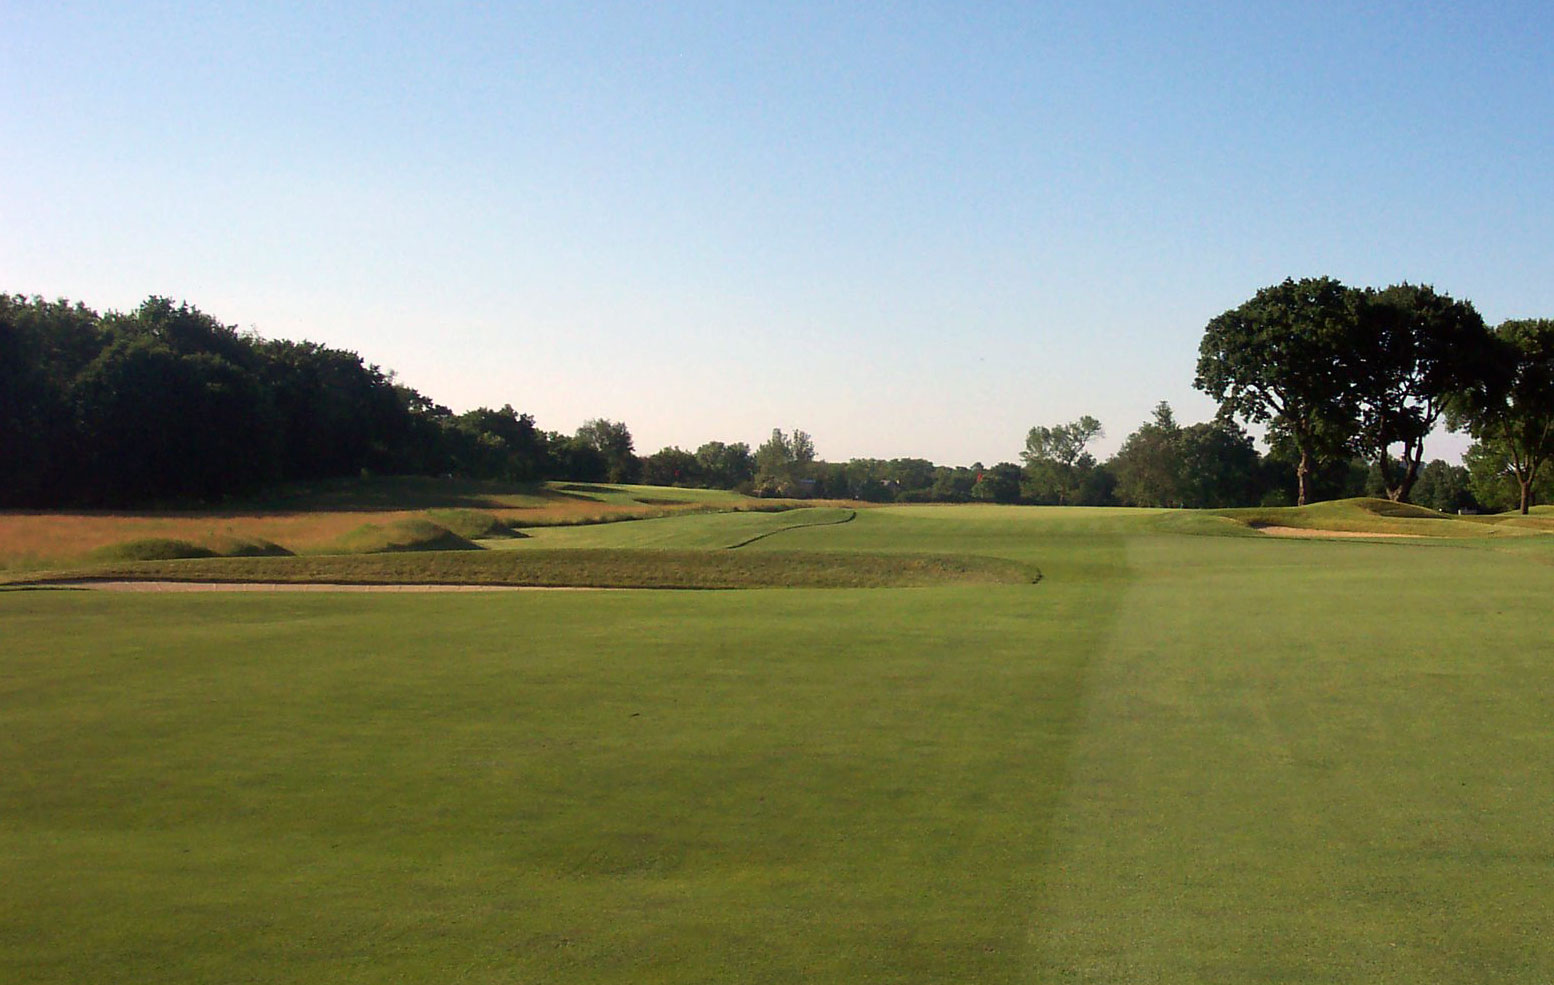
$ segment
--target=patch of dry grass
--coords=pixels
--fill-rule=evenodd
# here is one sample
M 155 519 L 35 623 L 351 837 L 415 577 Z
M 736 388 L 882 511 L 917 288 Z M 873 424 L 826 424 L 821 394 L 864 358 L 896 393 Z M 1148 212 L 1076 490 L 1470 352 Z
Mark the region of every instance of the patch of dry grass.
M 388 528 L 428 519 L 441 522 L 451 514 L 472 512 L 468 500 L 451 499 L 448 508 L 413 509 L 365 505 L 342 494 L 290 509 L 191 511 L 0 511 L 0 570 L 23 571 L 44 569 L 81 562 L 96 552 L 134 541 L 183 541 L 225 555 L 224 544 L 268 542 L 297 555 L 336 550 L 341 540 L 365 525 Z M 782 510 L 795 504 L 689 490 L 685 497 L 673 496 L 682 490 L 662 491 L 676 502 L 641 502 L 640 492 L 651 487 L 625 487 L 594 494 L 548 486 L 502 496 L 493 493 L 479 500 L 482 514 L 512 528 L 578 525 L 726 510 Z M 422 490 L 409 500 L 431 500 L 430 494 Z
M 368 522 L 389 525 L 423 516 L 419 511 L 395 510 L 367 513 L 359 510 L 279 513 L 262 512 L 162 513 L 95 512 L 91 513 L 0 512 L 0 566 L 16 569 L 50 566 L 79 560 L 94 552 L 130 541 L 175 540 L 204 545 L 235 541 L 269 541 L 296 553 L 319 549 Z

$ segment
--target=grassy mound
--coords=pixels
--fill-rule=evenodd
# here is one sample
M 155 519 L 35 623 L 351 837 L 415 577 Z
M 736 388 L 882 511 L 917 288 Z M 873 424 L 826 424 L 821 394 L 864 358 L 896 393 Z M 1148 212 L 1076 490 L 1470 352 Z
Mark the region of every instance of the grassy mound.
M 1482 524 L 1522 528 L 1532 531 L 1545 532 L 1554 532 L 1554 505 L 1536 505 L 1531 507 L 1529 513 L 1525 515 L 1514 509 L 1503 513 L 1473 514 L 1463 518 Z
M 482 539 L 507 538 L 517 536 L 511 526 L 492 513 L 469 509 L 437 509 L 427 511 L 427 516 L 435 523 L 459 537 L 472 541 Z
M 232 537 L 219 537 L 209 545 L 217 556 L 230 557 L 273 557 L 290 556 L 293 552 L 284 547 L 269 540 Z
M 1389 500 L 1376 498 L 1349 500 L 1356 508 L 1380 517 L 1414 519 L 1450 519 L 1447 515 L 1427 507 L 1406 503 L 1394 502 Z
M 1260 536 L 1253 527 L 1223 515 L 1195 509 L 1175 509 L 1163 511 L 1147 519 L 1148 528 L 1164 532 L 1182 534 L 1215 536 L 1246 537 Z
M 104 562 L 125 561 L 151 561 L 181 559 L 210 558 L 218 556 L 218 552 L 191 541 L 172 538 L 143 538 L 110 545 L 94 550 L 88 555 L 91 560 Z
M 691 589 L 912 587 L 947 584 L 1031 583 L 1041 576 L 1033 569 L 1009 560 L 970 555 L 755 551 L 577 550 L 472 551 L 429 554 L 391 553 L 271 558 L 209 558 L 110 564 L 51 575 L 49 581 L 76 581 L 89 579 L 361 584 L 471 584 L 555 587 Z
M 1367 534 L 1389 536 L 1446 537 L 1454 538 L 1528 535 L 1534 531 L 1485 523 L 1479 518 L 1450 516 L 1427 508 L 1372 498 L 1359 498 L 1323 502 L 1301 507 L 1267 507 L 1211 511 L 1216 515 L 1227 517 L 1250 528 L 1282 527 L 1356 535 Z
M 366 554 L 397 552 L 453 551 L 479 550 L 478 546 L 444 526 L 423 518 L 408 518 L 384 525 L 366 524 L 338 538 L 327 553 Z
M 99 548 L 87 554 L 90 560 L 102 562 L 147 561 L 211 558 L 216 557 L 273 557 L 288 556 L 292 553 L 283 547 L 267 540 L 224 536 L 202 543 L 186 539 L 164 537 L 140 538 Z

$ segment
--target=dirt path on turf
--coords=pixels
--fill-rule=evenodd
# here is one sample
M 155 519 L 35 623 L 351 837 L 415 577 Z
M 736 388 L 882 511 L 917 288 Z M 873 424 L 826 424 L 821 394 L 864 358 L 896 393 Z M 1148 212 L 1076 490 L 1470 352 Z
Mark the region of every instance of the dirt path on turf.
M 105 580 L 58 583 L 52 587 L 76 588 L 122 592 L 397 592 L 405 593 L 446 592 L 563 591 L 597 591 L 608 590 L 583 587 L 571 587 L 409 583 L 389 584 L 293 583 L 259 582 L 198 582 Z

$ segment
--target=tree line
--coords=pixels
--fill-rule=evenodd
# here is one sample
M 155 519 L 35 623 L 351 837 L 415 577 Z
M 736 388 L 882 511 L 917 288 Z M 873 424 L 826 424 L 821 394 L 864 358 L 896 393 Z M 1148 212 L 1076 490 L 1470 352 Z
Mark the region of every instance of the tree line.
M 922 458 L 821 460 L 808 432 L 775 429 L 763 444 L 710 441 L 690 452 L 673 446 L 639 457 L 626 423 L 594 418 L 570 434 L 546 431 L 510 405 L 454 413 L 349 351 L 246 334 L 187 304 L 153 296 L 132 312 L 99 314 L 81 304 L 0 294 L 0 507 L 192 505 L 248 496 L 276 483 L 376 474 L 421 474 L 520 482 L 559 479 L 736 489 L 756 495 L 894 501 L 1217 507 L 1290 504 L 1340 496 L 1384 495 L 1444 510 L 1526 508 L 1552 484 L 1545 464 L 1554 446 L 1554 321 L 1512 321 L 1490 332 L 1470 305 L 1413 285 L 1356 290 L 1325 278 L 1275 285 L 1209 323 L 1201 345 L 1196 384 L 1221 402 L 1215 420 L 1181 427 L 1164 402 L 1103 462 L 1087 449 L 1104 432 L 1095 417 L 1030 429 L 1019 462 L 942 467 Z M 1477 438 L 1461 466 L 1423 459 L 1424 439 L 1442 419 Z M 1268 452 L 1260 453 L 1241 422 L 1266 425 Z
M 600 419 L 569 435 L 538 430 L 532 417 L 507 406 L 455 414 L 354 353 L 314 343 L 264 339 L 238 330 L 188 305 L 153 296 L 132 312 L 99 314 L 82 304 L 0 294 L 0 507 L 193 505 L 249 495 L 275 483 L 376 474 L 451 475 L 518 482 L 555 478 L 601 481 L 630 479 L 638 466 L 625 428 Z
M 1260 454 L 1248 432 L 1225 418 L 1185 426 L 1178 424 L 1170 406 L 1162 401 L 1111 457 L 1101 462 L 1085 452 L 1055 457 L 1041 432 L 1063 429 L 1085 432 L 1081 422 L 1049 429 L 1032 429 L 1039 436 L 1022 455 L 1024 467 L 1006 464 L 996 467 L 1007 472 L 999 501 L 1056 504 L 1207 508 L 1296 505 L 1299 494 L 1299 452 L 1290 442 L 1276 437 L 1268 452 Z M 1411 491 L 1411 502 L 1444 512 L 1500 512 L 1518 507 L 1521 492 L 1500 458 L 1475 443 L 1460 466 L 1438 458 L 1421 465 Z M 1394 458 L 1387 473 L 1360 455 L 1325 459 L 1306 474 L 1306 488 L 1312 501 L 1363 496 L 1387 497 L 1389 475 L 1394 477 L 1402 464 Z M 1545 472 L 1534 485 L 1538 499 L 1554 495 L 1554 474 Z

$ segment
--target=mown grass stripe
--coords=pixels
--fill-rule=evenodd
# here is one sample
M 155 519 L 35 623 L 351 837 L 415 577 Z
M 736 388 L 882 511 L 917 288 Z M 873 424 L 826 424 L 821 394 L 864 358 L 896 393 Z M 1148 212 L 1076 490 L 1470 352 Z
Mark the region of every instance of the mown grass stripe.
M 840 518 L 790 524 L 760 533 L 733 544 L 728 545 L 726 549 L 735 550 L 764 539 L 790 530 L 808 527 L 834 526 L 843 524 L 853 521 L 857 516 L 857 510 L 847 509 Z

